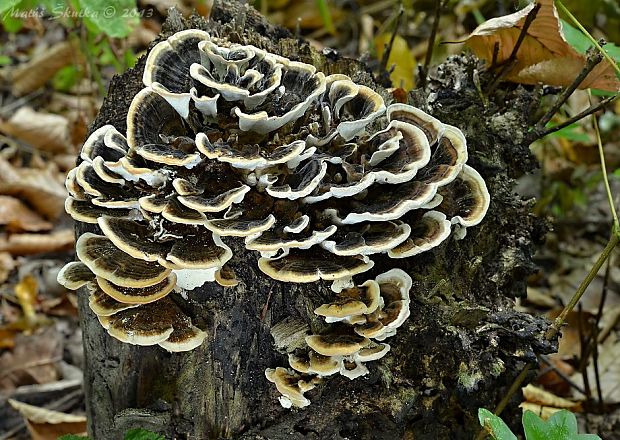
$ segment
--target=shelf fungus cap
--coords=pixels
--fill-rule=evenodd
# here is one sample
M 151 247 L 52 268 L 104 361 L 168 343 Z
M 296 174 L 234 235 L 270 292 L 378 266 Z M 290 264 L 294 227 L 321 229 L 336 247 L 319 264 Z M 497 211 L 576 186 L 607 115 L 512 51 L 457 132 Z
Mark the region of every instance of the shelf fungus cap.
M 307 344 L 311 349 L 324 356 L 344 356 L 353 354 L 369 344 L 370 340 L 355 334 L 348 334 L 328 333 L 330 334 L 318 335 L 310 335 L 305 338 Z
M 164 267 L 155 262 L 149 262 L 134 258 L 119 249 L 106 237 L 90 233 L 82 234 L 75 245 L 78 258 L 95 274 L 117 285 L 136 288 L 149 286 L 161 282 L 170 274 L 171 270 Z
M 358 274 L 366 271 L 373 267 L 374 262 L 367 257 L 343 257 L 319 251 L 309 256 L 302 252 L 298 253 L 293 253 L 293 251 L 287 255 L 279 258 L 260 258 L 258 263 L 261 271 L 272 278 L 279 281 L 288 282 L 306 283 L 321 280 L 334 280 Z
M 453 200 L 455 212 L 451 222 L 466 227 L 474 226 L 480 223 L 486 214 L 490 204 L 490 195 L 484 181 L 479 173 L 473 168 L 465 164 L 454 182 L 441 193 L 444 198 L 442 204 L 447 204 L 449 196 Z
M 58 273 L 57 278 L 58 283 L 70 290 L 76 290 L 90 282 L 91 282 L 95 279 L 95 275 L 83 262 L 70 262 L 64 266 Z
M 206 333 L 193 325 L 190 318 L 168 297 L 160 300 L 119 311 L 109 316 L 107 320 L 109 334 L 120 341 L 136 345 L 159 345 L 171 352 L 189 351 L 202 344 L 206 337 Z
M 152 285 L 138 288 L 127 287 L 116 285 L 102 277 L 97 277 L 96 281 L 100 288 L 108 295 L 119 302 L 131 304 L 144 304 L 159 300 L 169 294 L 174 288 L 176 284 L 176 275 L 172 272 L 163 280 Z
M 335 301 L 321 305 L 314 311 L 317 315 L 325 317 L 327 322 L 334 322 L 344 320 L 353 316 L 372 313 L 379 307 L 381 299 L 379 284 L 374 280 L 369 280 L 359 286 L 342 290 L 336 297 Z
M 143 77 L 144 86 L 149 86 L 170 103 L 184 119 L 189 115 L 190 89 L 192 85 L 188 73 L 192 64 L 200 62 L 200 53 L 198 47 L 199 43 L 210 38 L 209 33 L 196 29 L 188 29 L 174 34 L 166 40 L 159 43 L 150 51 L 146 61 Z
M 286 368 L 279 367 L 265 370 L 265 376 L 270 382 L 274 383 L 277 389 L 282 395 L 279 399 L 281 405 L 285 408 L 295 407 L 300 408 L 306 407 L 310 404 L 310 400 L 305 397 L 304 393 L 314 388 L 314 383 L 303 380 L 302 376 Z

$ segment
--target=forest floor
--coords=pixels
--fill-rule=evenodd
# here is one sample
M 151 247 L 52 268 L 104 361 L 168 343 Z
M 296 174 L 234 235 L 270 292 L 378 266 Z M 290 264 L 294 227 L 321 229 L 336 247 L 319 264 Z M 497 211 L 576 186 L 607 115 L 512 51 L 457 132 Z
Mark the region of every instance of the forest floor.
M 100 106 L 112 76 L 132 66 L 160 31 L 168 6 L 179 6 L 184 14 L 209 15 L 208 1 L 139 0 L 135 11 L 127 0 L 128 12 L 103 33 L 96 29 L 102 24 L 80 18 L 65 1 L 52 15 L 30 7 L 28 2 L 11 2 L 17 6 L 2 11 L 0 67 L 0 439 L 20 438 L 55 439 L 60 435 L 85 432 L 84 397 L 81 388 L 83 359 L 75 293 L 66 290 L 55 281 L 59 269 L 73 258 L 73 222 L 64 212 L 65 175 L 75 164 L 77 153 Z M 436 42 L 430 57 L 428 41 L 435 15 L 435 1 L 360 0 L 332 1 L 326 10 L 318 7 L 326 2 L 311 0 L 263 0 L 254 6 L 272 21 L 311 41 L 319 50 L 336 49 L 343 55 L 363 59 L 375 73 L 388 71 L 395 98 L 416 88 L 417 68 L 442 62 L 449 56 L 469 49 L 462 42 L 482 21 L 512 12 L 512 1 L 454 1 L 440 13 Z M 528 280 L 527 296 L 514 303 L 517 309 L 555 319 L 570 299 L 608 241 L 612 221 L 599 160 L 597 137 L 590 117 L 533 143 L 531 147 L 541 165 L 537 172 L 520 178 L 516 190 L 524 200 L 535 199 L 534 212 L 546 221 L 549 230 L 545 244 L 534 257 L 539 270 Z M 577 414 L 583 432 L 595 433 L 620 423 L 620 267 L 617 252 L 602 267 L 575 310 L 569 314 L 557 354 L 541 357 L 537 380 L 523 389 L 523 408 L 547 417 L 563 407 Z M 563 2 L 595 37 L 620 42 L 620 9 L 605 0 L 588 2 L 592 8 L 585 10 L 579 1 Z M 620 195 L 620 100 L 597 114 L 613 194 Z M 576 90 L 550 123 L 559 123 L 603 98 L 606 94 Z M 488 402 L 489 410 L 498 402 Z

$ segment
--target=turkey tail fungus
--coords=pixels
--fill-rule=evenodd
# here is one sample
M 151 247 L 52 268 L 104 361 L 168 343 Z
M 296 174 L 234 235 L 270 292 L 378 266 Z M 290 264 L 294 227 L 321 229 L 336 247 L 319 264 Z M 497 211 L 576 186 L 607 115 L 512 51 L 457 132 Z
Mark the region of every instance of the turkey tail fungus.
M 474 419 L 479 402 L 494 401 L 523 364 L 554 348 L 542 339 L 547 322 L 512 310 L 511 301 L 525 292 L 524 279 L 532 269 L 531 252 L 543 229 L 511 190 L 512 179 L 534 166 L 523 140 L 532 93 L 520 88 L 511 95 L 512 106 L 483 109 L 470 76 L 475 58 L 454 57 L 431 73 L 428 88 L 411 94 L 408 104 L 396 103 L 360 62 L 321 52 L 269 23 L 245 4 L 217 1 L 209 21 L 196 16 L 184 21 L 173 9 L 161 37 L 135 67 L 112 81 L 107 98 L 80 155 L 78 166 L 68 174 L 66 211 L 77 221 L 77 261 L 68 263 L 57 278 L 69 289 L 81 289 L 80 306 L 85 348 L 87 406 L 90 435 L 98 439 L 121 438 L 128 428 L 146 428 L 170 438 L 311 438 L 365 438 L 460 437 L 476 430 L 476 425 L 455 421 Z

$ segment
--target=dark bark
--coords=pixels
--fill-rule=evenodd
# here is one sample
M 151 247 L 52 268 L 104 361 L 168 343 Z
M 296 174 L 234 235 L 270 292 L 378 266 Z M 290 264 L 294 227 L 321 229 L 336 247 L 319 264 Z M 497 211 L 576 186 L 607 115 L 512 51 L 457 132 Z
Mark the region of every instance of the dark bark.
M 286 365 L 286 355 L 276 349 L 271 328 L 285 320 L 319 330 L 321 323 L 311 310 L 333 295 L 326 283 L 286 284 L 271 280 L 258 271 L 255 255 L 244 251 L 240 243 L 230 242 L 236 256 L 231 265 L 242 282 L 235 288 L 223 288 L 211 282 L 189 293 L 189 303 L 177 298 L 190 312 L 196 324 L 210 333 L 206 342 L 194 351 L 173 355 L 157 347 L 137 347 L 121 343 L 107 335 L 89 309 L 84 291 L 79 298 L 85 350 L 85 381 L 90 435 L 97 439 L 120 439 L 128 429 L 139 427 L 162 433 L 166 438 L 327 439 L 466 438 L 478 429 L 477 407 L 493 407 L 525 362 L 534 360 L 536 353 L 549 353 L 554 347 L 541 338 L 548 322 L 512 310 L 513 298 L 525 295 L 525 279 L 532 271 L 531 252 L 545 230 L 530 213 L 530 204 L 513 194 L 513 179 L 535 167 L 524 138 L 528 117 L 537 97 L 521 87 L 498 93 L 485 108 L 472 79 L 478 61 L 467 57 L 455 57 L 430 72 L 427 89 L 412 94 L 410 101 L 446 122 L 462 128 L 467 137 L 471 163 L 485 178 L 493 201 L 484 223 L 470 229 L 462 241 L 451 239 L 433 251 L 405 261 L 377 258 L 375 269 L 356 280 L 362 281 L 393 267 L 401 267 L 414 278 L 410 319 L 389 342 L 393 349 L 385 359 L 369 364 L 371 374 L 353 381 L 337 376 L 307 394 L 313 403 L 303 410 L 287 410 L 278 405 L 276 388 L 265 379 L 264 369 Z M 286 31 L 268 24 L 248 6 L 230 2 L 217 3 L 210 22 L 195 17 L 186 21 L 172 13 L 161 39 L 185 27 L 201 28 L 237 42 L 253 44 L 294 59 L 312 63 L 326 73 L 344 72 L 358 82 L 380 88 L 363 65 L 331 51 L 320 53 Z M 127 107 L 140 88 L 144 58 L 135 68 L 112 80 L 107 98 L 91 130 L 108 123 L 124 131 Z M 79 234 L 88 228 L 79 225 Z

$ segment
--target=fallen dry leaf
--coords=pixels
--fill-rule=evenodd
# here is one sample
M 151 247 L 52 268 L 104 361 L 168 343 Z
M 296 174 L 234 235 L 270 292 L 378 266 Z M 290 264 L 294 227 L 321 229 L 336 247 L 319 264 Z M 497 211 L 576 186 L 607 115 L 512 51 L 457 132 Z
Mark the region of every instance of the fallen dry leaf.
M 64 186 L 62 175 L 53 171 L 51 167 L 46 169 L 15 168 L 5 159 L 0 156 L 0 194 L 16 196 L 26 201 L 39 213 L 47 218 L 54 219 L 58 218 L 64 211 L 64 202 L 67 196 L 67 192 Z
M 47 327 L 29 335 L 21 333 L 15 336 L 15 347 L 12 352 L 8 351 L 0 355 L 0 391 L 10 391 L 21 385 L 39 384 L 52 382 L 58 380 L 59 374 L 57 363 L 62 359 L 63 347 L 63 335 L 52 327 Z
M 22 96 L 32 92 L 44 85 L 49 80 L 63 67 L 80 62 L 81 56 L 76 45 L 68 41 L 64 41 L 56 44 L 37 54 L 28 62 L 15 67 L 11 67 L 10 77 L 12 93 L 16 96 Z
M 71 146 L 71 135 L 70 124 L 67 118 L 60 115 L 35 111 L 31 107 L 25 106 L 20 108 L 7 120 L 0 121 L 0 130 L 6 134 L 35 147 L 43 151 L 52 152 L 65 152 L 69 150 Z
M 28 430 L 33 440 L 55 440 L 62 435 L 71 434 L 81 435 L 86 433 L 86 417 L 81 415 L 68 414 L 43 408 L 17 401 L 13 399 L 8 399 L 8 402 L 14 410 L 18 411 L 25 419 Z
M 40 234 L 28 233 L 8 235 L 6 234 L 0 234 L 0 252 L 8 252 L 14 255 L 28 255 L 41 253 L 62 251 L 72 249 L 74 242 L 74 231 L 71 229 L 63 229 L 47 234 Z
M 572 401 L 555 395 L 552 393 L 537 387 L 529 383 L 527 386 L 522 388 L 523 396 L 527 403 L 536 404 L 547 407 L 551 407 L 563 409 L 568 409 L 572 411 L 581 411 L 581 403 Z
M 535 383 L 543 386 L 547 390 L 559 396 L 569 396 L 572 391 L 571 385 L 563 377 L 569 377 L 575 372 L 575 368 L 570 364 L 562 360 L 558 354 L 554 354 L 547 357 L 548 362 L 555 368 L 553 369 L 548 368 L 546 363 L 541 363 L 539 370 L 539 376 Z M 559 373 L 562 373 L 562 377 Z
M 12 330 L 4 329 L 0 329 L 0 349 L 11 349 L 15 347 L 15 338 L 16 332 Z
M 0 284 L 4 283 L 8 278 L 11 272 L 15 267 L 15 262 L 13 258 L 10 253 L 6 252 L 0 252 Z
M 565 320 L 567 325 L 562 328 L 560 340 L 559 339 L 558 355 L 564 358 L 568 358 L 579 357 L 581 353 L 581 349 L 579 329 L 581 327 L 582 336 L 585 341 L 590 337 L 592 325 L 590 323 L 594 318 L 593 314 L 586 312 L 578 312 L 572 311 L 567 316 Z M 551 320 L 555 319 L 561 312 L 561 309 L 557 309 L 547 313 L 546 316 Z
M 541 7 L 528 29 L 525 37 L 517 53 L 516 61 L 505 77 L 514 82 L 529 84 L 545 83 L 550 85 L 565 86 L 571 84 L 585 65 L 585 56 L 578 53 L 565 39 L 562 33 L 560 20 L 553 0 L 538 0 Z M 489 63 L 493 61 L 494 48 L 497 43 L 499 49 L 496 62 L 501 63 L 509 59 L 528 15 L 537 4 L 533 3 L 515 13 L 491 19 L 479 25 L 465 41 L 475 54 Z M 580 85 L 579 88 L 596 88 L 611 91 L 619 91 L 620 85 L 613 67 L 605 60 L 596 66 Z
M 415 87 L 414 78 L 415 69 L 417 64 L 407 43 L 403 37 L 396 35 L 393 42 L 386 66 L 389 72 L 393 68 L 390 74 L 390 78 L 394 87 L 404 89 L 408 91 Z M 377 58 L 382 59 L 385 49 L 391 38 L 391 34 L 384 34 L 376 37 L 374 42 L 377 52 Z
M 14 288 L 16 296 L 22 309 L 24 316 L 27 321 L 34 321 L 36 316 L 35 305 L 37 301 L 38 288 L 38 284 L 35 278 L 32 275 L 28 275 L 21 280 L 19 282 Z
M 550 407 L 538 404 L 526 402 L 522 402 L 519 406 L 524 411 L 532 411 L 544 420 L 546 420 L 550 417 L 557 412 L 563 410 L 560 408 Z
M 0 195 L 0 226 L 4 226 L 8 232 L 21 232 L 23 231 L 34 232 L 50 230 L 52 228 L 52 224 L 44 220 L 36 213 L 29 208 L 18 199 L 10 196 L 4 196 Z
M 599 375 L 601 386 L 601 392 L 604 403 L 611 404 L 615 404 L 620 402 L 620 337 L 616 334 L 611 334 L 603 343 L 598 345 L 598 363 Z M 591 359 L 587 371 L 590 386 L 594 395 L 596 395 L 596 379 L 594 365 Z M 578 385 L 583 386 L 583 377 L 580 373 L 576 373 L 572 378 Z

